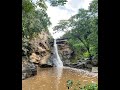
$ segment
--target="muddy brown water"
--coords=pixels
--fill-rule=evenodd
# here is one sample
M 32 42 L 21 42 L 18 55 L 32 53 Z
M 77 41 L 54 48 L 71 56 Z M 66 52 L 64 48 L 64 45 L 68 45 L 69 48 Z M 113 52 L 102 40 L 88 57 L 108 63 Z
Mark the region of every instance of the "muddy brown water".
M 66 81 L 69 80 L 73 80 L 75 82 L 80 81 L 81 86 L 86 85 L 84 84 L 94 83 L 98 83 L 98 79 L 97 77 L 98 77 L 96 73 L 91 73 L 84 71 L 76 69 L 66 67 L 62 68 L 58 68 L 52 67 L 54 68 L 38 68 L 37 75 L 24 80 L 22 80 L 22 90 L 68 90 L 66 86 Z M 70 90 L 74 90 L 73 86 Z

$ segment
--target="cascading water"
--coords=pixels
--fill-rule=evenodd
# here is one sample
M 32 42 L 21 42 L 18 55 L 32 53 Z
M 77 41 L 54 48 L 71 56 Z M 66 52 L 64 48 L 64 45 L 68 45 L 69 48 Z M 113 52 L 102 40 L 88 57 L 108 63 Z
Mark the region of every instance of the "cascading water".
M 57 67 L 63 67 L 63 62 L 62 62 L 58 53 L 58 47 L 57 49 L 56 39 L 54 39 L 54 53 L 55 57 L 53 61 L 54 65 Z

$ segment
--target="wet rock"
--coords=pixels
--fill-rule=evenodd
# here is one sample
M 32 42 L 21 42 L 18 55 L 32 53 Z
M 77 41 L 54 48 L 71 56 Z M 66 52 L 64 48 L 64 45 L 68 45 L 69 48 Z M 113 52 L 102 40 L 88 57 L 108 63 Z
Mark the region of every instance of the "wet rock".
M 94 66 L 98 66 L 98 60 L 92 60 L 92 65 Z
M 52 65 L 44 64 L 38 66 L 41 68 L 45 68 L 54 67 Z
M 73 64 L 74 63 L 68 63 L 64 62 L 64 66 L 66 66 L 74 68 L 87 70 L 91 71 L 93 66 L 94 66 L 91 60 L 87 60 L 81 61 L 79 60 L 78 62 Z
M 70 60 L 64 60 L 63 63 L 64 66 L 69 66 L 70 64 Z
M 75 64 L 70 64 L 70 67 L 81 69 L 85 68 L 85 63 L 83 62 L 79 62 Z
M 92 67 L 92 72 L 97 73 L 98 73 L 98 67 Z
M 89 69 L 92 69 L 93 65 L 91 64 L 86 64 L 86 66 L 85 67 Z
M 23 80 L 29 77 L 33 76 L 37 74 L 37 68 L 33 63 L 29 61 L 26 61 L 22 63 L 22 80 Z
M 38 65 L 40 66 L 38 67 L 45 68 L 53 67 L 53 63 L 54 55 L 52 53 L 51 56 L 46 58 L 46 59 L 42 61 L 45 61 Z
M 92 64 L 90 60 L 85 60 L 85 68 L 92 69 Z

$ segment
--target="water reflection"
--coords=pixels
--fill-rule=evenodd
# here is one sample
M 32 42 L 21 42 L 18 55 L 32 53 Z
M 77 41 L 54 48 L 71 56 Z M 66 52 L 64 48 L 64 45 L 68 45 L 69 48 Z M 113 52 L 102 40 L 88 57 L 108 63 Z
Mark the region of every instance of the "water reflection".
M 54 68 L 54 73 L 56 73 L 56 81 L 55 79 L 56 90 L 60 90 L 59 89 L 58 87 L 61 80 L 60 81 L 63 71 L 63 67 L 56 67 L 58 68 Z

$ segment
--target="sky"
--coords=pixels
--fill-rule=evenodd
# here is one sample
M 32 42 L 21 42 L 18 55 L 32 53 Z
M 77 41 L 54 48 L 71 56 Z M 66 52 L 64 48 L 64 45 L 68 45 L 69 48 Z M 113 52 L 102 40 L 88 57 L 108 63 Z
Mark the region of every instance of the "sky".
M 52 28 L 56 25 L 57 25 L 57 23 L 61 20 L 65 20 L 69 18 L 73 15 L 77 13 L 78 9 L 82 8 L 87 9 L 88 9 L 89 3 L 93 0 L 68 0 L 68 1 L 64 6 L 60 6 L 54 7 L 50 6 L 50 5 L 47 1 L 46 3 L 48 7 L 47 11 L 49 18 L 50 16 L 50 22 L 51 20 L 52 24 L 49 28 L 49 31 L 53 37 L 54 38 L 58 38 L 64 34 L 64 32 L 57 32 L 59 33 L 56 32 L 55 34 Z M 35 1 L 37 0 L 32 0 Z
M 82 8 L 87 9 L 88 9 L 89 3 L 93 0 L 68 0 L 68 2 L 63 6 L 57 7 L 53 7 L 49 5 L 51 4 L 47 3 L 48 9 L 47 10 L 48 16 L 52 19 L 50 19 L 52 23 L 52 24 L 49 28 L 49 30 L 51 34 L 53 37 L 53 38 L 57 38 L 61 37 L 64 33 L 65 32 L 57 32 L 59 33 L 56 32 L 55 34 L 52 28 L 56 25 L 57 25 L 57 24 L 60 20 L 64 20 L 69 18 L 73 15 L 77 13 L 78 9 Z

